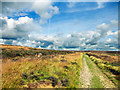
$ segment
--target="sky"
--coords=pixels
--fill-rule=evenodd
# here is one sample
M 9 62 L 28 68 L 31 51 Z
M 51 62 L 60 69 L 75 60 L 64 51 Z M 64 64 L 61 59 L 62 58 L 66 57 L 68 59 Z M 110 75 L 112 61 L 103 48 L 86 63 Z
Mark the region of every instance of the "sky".
M 115 1 L 109 0 L 89 0 L 92 2 L 87 2 L 87 0 L 83 2 L 81 0 L 77 0 L 73 2 L 69 0 L 64 0 L 64 2 L 57 0 L 53 2 L 49 0 L 36 0 L 27 2 L 23 2 L 23 0 L 19 2 L 8 0 L 7 1 L 3 0 L 0 4 L 1 4 L 0 19 L 0 33 L 1 37 L 0 40 L 0 44 L 18 45 L 22 46 L 26 46 L 38 48 L 57 50 L 89 50 L 110 51 L 115 51 L 119 50 L 120 45 L 118 43 L 118 36 L 120 32 L 118 29 L 118 0 L 113 0 Z

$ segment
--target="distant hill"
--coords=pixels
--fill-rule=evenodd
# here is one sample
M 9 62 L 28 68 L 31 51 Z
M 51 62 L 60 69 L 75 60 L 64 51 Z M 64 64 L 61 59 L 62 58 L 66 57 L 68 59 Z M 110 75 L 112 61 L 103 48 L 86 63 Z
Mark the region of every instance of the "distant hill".
M 58 54 L 64 54 L 78 52 L 83 52 L 88 53 L 86 52 L 99 53 L 104 53 L 111 54 L 115 54 L 119 55 L 120 53 L 120 51 L 72 51 L 58 50 L 53 50 L 45 49 L 35 48 L 23 46 L 8 45 L 1 45 L 2 54 L 2 58 L 7 58 L 19 56 L 34 55 L 38 53 L 42 53 L 44 55 L 50 55 L 55 54 L 53 55 Z
M 55 54 L 53 55 L 62 54 L 72 53 L 75 51 L 69 51 L 55 50 L 42 49 L 29 47 L 20 46 L 8 45 L 1 45 L 2 54 L 2 58 L 9 58 L 19 56 L 24 56 L 29 55 L 33 56 L 37 54 L 38 53 L 42 53 L 44 55 L 50 55 Z

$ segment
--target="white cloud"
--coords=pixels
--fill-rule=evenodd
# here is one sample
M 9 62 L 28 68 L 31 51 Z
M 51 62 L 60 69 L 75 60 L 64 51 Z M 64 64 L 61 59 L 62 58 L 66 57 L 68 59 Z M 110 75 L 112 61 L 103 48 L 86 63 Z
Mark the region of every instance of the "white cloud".
M 46 35 L 39 35 L 39 33 L 36 37 L 35 35 L 31 35 L 30 38 L 32 40 L 39 41 L 41 43 L 45 43 L 42 45 L 43 44 L 39 44 L 41 48 L 42 46 L 42 49 L 44 45 L 44 48 L 53 49 L 57 49 L 72 50 L 70 49 L 75 50 L 80 50 L 78 49 L 83 50 L 112 50 L 114 49 L 110 47 L 118 48 L 116 47 L 118 41 L 117 39 L 119 38 L 114 38 L 114 37 L 106 39 L 108 38 L 105 38 L 111 35 L 110 33 L 109 35 L 107 34 L 111 32 L 109 31 L 111 31 L 112 35 L 117 36 L 115 35 L 119 32 L 115 31 L 117 32 L 112 32 L 111 29 L 112 30 L 113 27 L 111 27 L 112 22 L 109 23 L 111 24 L 108 24 L 104 23 L 97 26 L 96 25 L 96 29 L 95 31 L 91 31 L 80 33 L 74 32 L 71 34 L 67 34 L 69 35 L 63 36 L 62 33 L 59 37 L 59 35 L 54 36 Z
M 98 6 L 96 9 L 103 8 L 104 7 L 104 3 L 102 2 L 97 2 Z
M 53 3 L 49 0 L 41 0 L 41 2 L 39 2 L 36 0 L 32 1 L 34 2 L 3 2 L 2 5 L 2 13 L 4 17 L 7 16 L 17 16 L 15 15 L 19 16 L 23 16 L 26 15 L 26 10 L 27 12 L 34 11 L 38 14 L 39 14 L 41 18 L 40 23 L 42 22 L 43 23 L 47 22 L 48 19 L 52 18 L 52 16 L 59 13 L 59 8 L 57 6 L 53 6 Z M 15 14 L 12 13 L 15 12 Z M 22 14 L 21 12 L 22 10 Z
M 110 38 L 105 41 L 110 42 L 113 40 Z
M 111 35 L 118 36 L 119 31 L 114 32 L 110 31 L 108 31 L 107 34 L 107 36 Z
M 32 3 L 26 2 L 2 2 L 2 16 L 12 16 L 12 12 L 16 12 L 18 15 L 19 10 L 20 11 L 28 10 L 28 7 L 32 5 Z
M 66 13 L 70 13 L 84 11 L 89 11 L 103 8 L 105 7 L 104 4 L 105 3 L 109 1 L 102 1 L 104 2 L 98 1 L 93 1 L 96 2 L 97 6 L 93 7 L 84 8 L 80 8 L 76 7 L 75 9 L 71 9 L 75 7 L 78 2 L 68 2 L 67 7 L 70 8 L 70 9 L 66 11 Z
M 0 31 L 0 33 L 2 36 L 2 38 L 9 39 L 25 38 L 27 38 L 29 33 L 33 31 L 33 29 L 36 30 L 41 30 L 41 27 L 37 24 L 33 22 L 33 19 L 26 16 L 27 17 L 21 17 L 17 20 L 11 19 L 6 18 L 8 17 L 0 17 L 0 21 L 1 21 L 3 25 Z
M 117 27 L 118 29 L 118 21 L 114 20 L 109 21 L 111 22 L 111 25 L 109 26 L 113 27 Z
M 4 44 L 5 40 L 1 39 L 0 40 L 0 44 Z
M 34 9 L 36 13 L 40 15 L 42 19 L 39 21 L 43 23 L 43 22 L 47 22 L 45 21 L 49 19 L 55 14 L 58 14 L 59 10 L 59 8 L 55 6 L 52 6 L 52 2 L 48 0 L 46 1 L 48 2 L 34 2 L 32 7 L 33 11 Z

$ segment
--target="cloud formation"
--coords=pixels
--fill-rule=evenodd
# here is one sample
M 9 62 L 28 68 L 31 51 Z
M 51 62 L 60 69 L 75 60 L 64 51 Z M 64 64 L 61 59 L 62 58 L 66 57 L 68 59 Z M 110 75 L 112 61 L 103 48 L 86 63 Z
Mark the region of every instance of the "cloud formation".
M 29 40 L 15 40 L 11 42 L 11 40 L 6 40 L 5 43 L 10 43 L 10 42 L 14 45 L 18 45 L 29 46 L 42 48 L 55 49 L 73 50 L 107 50 L 105 49 L 110 50 L 117 50 L 118 46 L 117 47 L 118 43 L 118 38 L 115 36 L 119 33 L 118 31 L 114 32 L 111 31 L 111 29 L 118 23 L 110 21 L 112 22 L 109 24 L 104 23 L 97 26 L 96 25 L 96 30 L 94 31 L 90 31 L 81 33 L 77 33 L 73 32 L 72 34 L 68 34 L 67 36 L 59 35 L 61 36 L 57 35 L 53 36 L 47 35 L 38 35 L 40 34 L 36 35 L 29 35 Z M 108 38 L 111 34 L 112 36 L 112 38 Z M 104 41 L 102 41 L 100 40 L 104 39 Z M 113 39 L 115 40 L 112 40 Z
M 15 21 L 11 19 L 6 18 L 2 18 L 3 21 L 4 19 L 3 29 L 2 33 L 3 33 L 2 37 L 4 38 L 0 40 L 1 43 L 17 45 L 28 46 L 40 48 L 56 49 L 73 50 L 108 50 L 117 50 L 118 48 L 118 39 L 117 34 L 120 33 L 119 31 L 114 32 L 113 33 L 112 28 L 115 28 L 117 25 L 118 24 L 117 21 L 113 20 L 108 24 L 104 23 L 97 26 L 96 25 L 96 30 L 94 31 L 83 32 L 83 33 L 74 32 L 65 36 L 61 34 L 62 35 L 57 35 L 53 36 L 49 35 L 40 35 L 42 34 L 34 35 L 29 33 L 30 30 L 32 30 L 28 27 L 27 26 L 31 25 L 32 22 L 33 24 L 33 20 L 25 16 L 23 21 L 23 17 L 21 18 L 20 18 L 16 21 Z M 24 28 L 20 29 L 19 28 L 23 27 L 24 25 Z M 112 38 L 109 38 L 109 36 L 112 36 Z M 27 35 L 27 39 L 26 37 Z
M 36 13 L 40 15 L 42 19 L 39 21 L 42 23 L 51 18 L 54 14 L 58 14 L 59 10 L 59 8 L 55 6 L 52 6 L 52 2 L 50 0 L 46 0 L 46 2 L 37 2 L 35 1 L 32 6 L 32 10 L 35 10 Z
M 57 6 L 53 6 L 53 2 L 52 2 L 49 0 L 41 0 L 41 2 L 39 2 L 36 0 L 32 1 L 34 2 L 2 2 L 2 12 L 3 16 L 12 16 L 14 11 L 14 13 L 17 13 L 15 14 L 21 16 L 27 14 L 25 12 L 35 11 L 35 13 L 39 15 L 41 19 L 40 18 L 40 23 L 46 23 L 47 20 L 51 18 L 52 18 L 52 16 L 59 13 L 59 8 Z M 25 13 L 21 13 L 21 11 L 23 12 Z
M 30 18 L 26 16 L 27 17 L 21 17 L 17 20 L 12 19 L 8 19 L 8 17 L 0 17 L 0 21 L 2 22 L 2 27 L 0 31 L 0 35 L 1 34 L 3 39 L 12 39 L 23 38 L 27 38 L 29 33 L 33 31 L 34 30 L 32 29 L 37 30 L 42 28 L 36 24 L 38 23 L 34 23 L 32 18 Z
M 99 9 L 104 8 L 104 3 L 108 2 L 110 1 L 99 2 L 101 1 L 95 1 L 95 2 L 97 5 L 93 7 L 89 8 L 91 7 L 87 8 L 81 8 L 81 7 L 85 6 L 84 2 L 83 5 L 82 4 L 80 8 L 79 8 L 75 8 L 78 3 L 76 2 L 68 2 L 67 6 L 69 9 L 65 12 L 67 13 L 71 13 L 83 11 L 88 11 L 95 10 Z M 86 5 L 86 6 L 87 6 L 88 5 Z
M 0 21 L 2 25 L 2 27 L 0 27 L 0 34 L 2 35 L 2 39 L 0 39 L 0 43 L 3 44 L 8 44 L 25 46 L 41 48 L 53 49 L 70 50 L 117 50 L 119 46 L 118 45 L 118 35 L 116 34 L 120 34 L 120 31 L 113 31 L 113 29 L 117 29 L 118 23 L 119 22 L 115 20 L 111 20 L 108 25 L 108 23 L 103 23 L 97 26 L 96 25 L 96 30 L 89 31 L 85 32 L 76 32 L 70 33 L 66 35 L 58 34 L 60 35 L 44 35 L 40 33 L 37 32 L 41 30 L 42 30 L 43 27 L 40 25 L 46 23 L 48 19 L 52 18 L 55 15 L 59 13 L 59 8 L 52 3 L 51 1 L 47 0 L 46 1 L 48 2 L 38 2 L 34 1 L 33 3 L 18 3 L 14 2 L 8 3 L 5 2 L 3 6 L 3 17 L 0 17 Z M 10 18 L 7 17 L 10 16 L 15 12 L 19 14 L 21 16 L 23 16 L 18 13 L 22 10 L 24 15 L 25 13 L 23 12 L 28 12 L 33 11 L 40 16 L 40 22 L 38 23 L 33 20 L 34 19 L 27 16 L 23 17 L 19 17 L 17 20 Z M 103 6 L 102 2 L 98 2 L 98 7 L 96 8 L 102 8 Z M 74 7 L 75 3 L 72 3 L 67 6 L 70 8 Z

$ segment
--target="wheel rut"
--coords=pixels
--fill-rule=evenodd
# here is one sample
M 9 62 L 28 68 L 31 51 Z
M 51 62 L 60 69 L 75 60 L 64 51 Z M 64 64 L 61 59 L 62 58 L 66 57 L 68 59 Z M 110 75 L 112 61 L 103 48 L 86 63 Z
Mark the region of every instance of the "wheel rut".
M 82 84 L 81 87 L 84 88 L 90 88 L 91 86 L 91 73 L 87 65 L 85 58 L 83 58 L 83 67 L 80 73 L 80 77 L 81 83 Z

